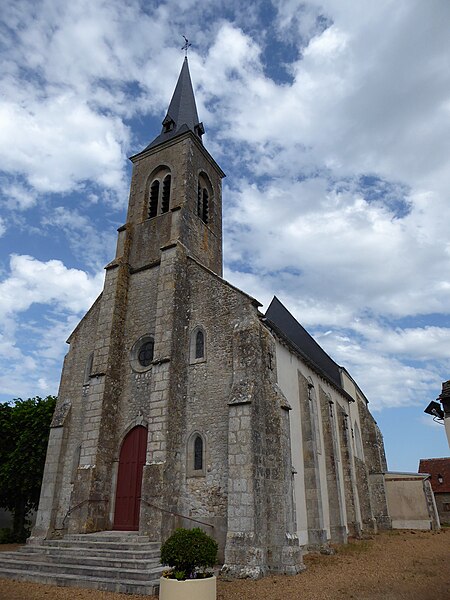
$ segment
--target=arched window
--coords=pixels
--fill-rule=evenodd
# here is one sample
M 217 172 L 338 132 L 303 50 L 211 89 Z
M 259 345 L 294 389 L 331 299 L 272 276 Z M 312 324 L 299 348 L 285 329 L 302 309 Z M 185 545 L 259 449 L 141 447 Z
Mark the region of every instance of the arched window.
M 199 183 L 198 189 L 197 208 L 197 214 L 202 220 L 207 225 L 209 218 L 209 194 L 207 189 L 202 187 Z
M 189 360 L 191 364 L 202 362 L 206 361 L 206 335 L 205 331 L 202 326 L 197 326 L 191 333 L 190 337 Z
M 147 185 L 148 212 L 146 218 L 153 218 L 161 214 L 167 213 L 170 208 L 171 184 L 171 178 L 170 169 L 164 165 L 156 169 L 149 178 Z
M 198 471 L 203 469 L 203 441 L 200 435 L 196 435 L 194 441 L 194 471 Z
M 195 477 L 204 476 L 206 473 L 205 464 L 206 448 L 205 439 L 203 435 L 197 431 L 194 431 L 189 437 L 187 445 L 187 469 L 186 473 L 187 477 Z
M 200 182 L 198 183 L 197 198 L 197 214 L 200 218 L 201 217 L 202 211 L 202 188 Z
M 160 184 L 159 180 L 155 180 L 151 185 L 150 189 L 149 210 L 149 218 L 153 218 L 153 217 L 157 216 L 158 209 L 159 193 Z
M 195 357 L 196 359 L 203 358 L 204 356 L 204 335 L 202 330 L 198 330 L 196 335 L 195 348 Z
M 197 194 L 197 216 L 206 224 L 210 223 L 211 209 L 212 187 L 209 180 L 205 174 L 201 173 L 199 176 Z
M 209 212 L 209 195 L 207 190 L 203 188 L 203 198 L 202 215 L 201 217 L 205 224 L 209 223 L 208 222 Z
M 171 174 L 167 174 L 163 181 L 162 199 L 161 212 L 164 213 L 168 212 L 170 203 L 171 178 Z

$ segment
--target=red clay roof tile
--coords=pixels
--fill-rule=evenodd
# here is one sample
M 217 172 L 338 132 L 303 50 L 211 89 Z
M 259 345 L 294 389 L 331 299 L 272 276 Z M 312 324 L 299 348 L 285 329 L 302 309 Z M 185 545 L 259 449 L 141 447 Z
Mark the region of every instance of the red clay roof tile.
M 419 463 L 419 473 L 427 473 L 431 474 L 431 480 L 430 478 L 432 488 L 435 493 L 443 492 L 450 493 L 450 457 L 443 458 L 421 459 Z M 438 476 L 442 476 L 442 483 L 439 483 Z

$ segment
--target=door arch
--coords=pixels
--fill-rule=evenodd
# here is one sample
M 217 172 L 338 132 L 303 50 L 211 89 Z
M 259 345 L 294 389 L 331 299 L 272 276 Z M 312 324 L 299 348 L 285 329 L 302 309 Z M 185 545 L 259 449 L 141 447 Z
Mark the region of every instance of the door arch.
M 134 531 L 139 529 L 139 517 L 143 467 L 146 461 L 147 429 L 142 426 L 136 426 L 125 436 L 120 451 L 116 493 L 114 521 L 113 530 Z

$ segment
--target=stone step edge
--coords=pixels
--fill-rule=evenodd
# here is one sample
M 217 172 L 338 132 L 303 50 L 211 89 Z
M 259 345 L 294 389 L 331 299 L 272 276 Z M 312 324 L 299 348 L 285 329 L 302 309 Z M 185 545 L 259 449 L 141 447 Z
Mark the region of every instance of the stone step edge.
M 72 539 L 65 537 L 61 538 L 47 539 L 41 540 L 37 543 L 42 545 L 53 544 L 68 543 L 72 544 L 79 543 L 83 544 L 86 543 L 109 543 L 119 545 L 123 544 L 128 545 L 146 545 L 161 546 L 160 542 L 148 539 L 141 539 L 139 540 L 127 538 L 119 539 L 118 538 L 112 539 L 96 537 L 83 536 L 83 537 Z
M 150 553 L 145 551 L 136 556 L 137 553 L 130 550 L 124 550 L 124 554 L 117 554 L 111 549 L 112 555 L 107 555 L 103 553 L 87 553 L 81 556 L 77 549 L 70 548 L 68 552 L 60 552 L 56 553 L 50 552 L 45 547 L 39 550 L 29 551 L 23 550 L 20 552 L 2 552 L 2 555 L 7 556 L 16 556 L 20 560 L 40 556 L 44 556 L 51 559 L 56 557 L 70 559 L 77 558 L 80 560 L 100 560 L 120 562 L 159 562 L 159 552 Z M 0 564 L 1 562 L 1 554 L 0 556 Z M 135 556 L 130 556 L 132 554 Z
M 63 547 L 78 547 L 82 549 L 86 547 L 112 549 L 129 549 L 131 550 L 135 548 L 148 549 L 153 549 L 160 548 L 160 544 L 156 542 L 118 542 L 104 540 L 100 541 L 92 540 L 77 540 L 75 545 L 74 541 L 66 540 L 45 540 L 41 546 L 58 548 Z
M 67 573 L 59 573 L 43 572 L 36 570 L 8 569 L 0 566 L 0 578 L 13 579 L 13 575 L 30 575 L 44 578 L 46 577 L 50 577 L 66 579 L 79 579 L 80 581 L 87 580 L 91 581 L 108 582 L 127 584 L 132 584 L 142 586 L 158 582 L 159 586 L 159 576 L 141 580 L 117 578 L 113 579 L 106 577 L 99 577 L 95 575 L 85 575 L 82 580 L 79 575 Z M 156 575 L 152 573 L 149 575 Z
M 5 570 L 0 567 L 0 578 L 16 580 L 20 581 L 25 580 L 40 583 L 46 583 L 50 585 L 60 585 L 64 586 L 64 582 L 72 582 L 76 581 L 79 585 L 73 585 L 72 587 L 95 589 L 100 589 L 108 591 L 117 591 L 118 586 L 133 588 L 137 589 L 133 592 L 124 592 L 126 593 L 149 594 L 156 594 L 159 588 L 159 578 L 146 580 L 113 580 L 109 578 L 102 578 L 86 576 L 82 579 L 75 575 L 65 574 L 61 574 L 53 575 L 49 573 L 45 574 L 37 571 L 11 570 L 12 571 Z M 90 585 L 82 585 L 83 583 L 90 584 L 100 583 L 105 585 L 104 589 Z M 106 590 L 109 586 L 112 590 Z M 14 575 L 18 576 L 15 579 Z
M 92 566 L 80 564 L 57 563 L 41 561 L 23 561 L 14 558 L 1 563 L 0 564 L 0 571 L 16 570 L 17 571 L 25 571 L 26 566 L 39 569 L 39 567 L 50 567 L 56 570 L 87 569 L 96 572 L 100 572 L 104 574 L 109 571 L 113 571 L 113 573 L 117 573 L 117 567 L 112 567 L 106 568 L 98 566 Z M 121 569 L 121 575 L 134 575 L 132 574 L 142 575 L 142 569 Z M 150 575 L 163 572 L 164 566 L 157 565 L 146 570 Z M 118 580 L 118 576 L 114 576 L 113 579 Z M 15 567 L 15 569 L 11 569 L 11 567 Z
M 110 570 L 117 571 L 117 567 L 111 566 L 112 567 L 95 566 L 63 562 L 58 563 L 50 561 L 40 560 L 22 560 L 12 557 L 0 562 L 0 569 L 6 569 L 13 565 L 17 565 L 17 568 L 22 569 L 22 565 L 26 567 L 29 566 L 38 568 L 39 567 L 48 567 L 65 568 L 69 569 L 74 568 L 85 568 L 95 570 L 109 571 Z M 152 566 L 144 570 L 150 572 L 156 572 L 164 570 L 164 567 L 158 563 L 154 563 Z M 138 568 L 134 569 L 121 569 L 121 573 L 133 573 L 142 574 L 143 569 Z
M 92 541 L 89 545 L 85 544 L 81 545 L 65 543 L 66 544 L 50 544 L 46 543 L 39 545 L 25 545 L 21 546 L 16 550 L 19 552 L 26 551 L 32 551 L 36 548 L 49 550 L 52 549 L 60 551 L 61 550 L 73 549 L 78 551 L 93 550 L 98 550 L 102 551 L 106 550 L 115 551 L 121 551 L 124 545 L 119 543 L 116 547 L 111 548 L 109 547 L 103 547 L 103 544 L 96 545 Z M 125 546 L 130 546 L 132 547 L 122 551 L 152 552 L 160 551 L 161 545 L 150 546 L 149 544 L 141 545 L 134 545 L 128 544 Z M 88 547 L 93 546 L 95 547 Z
M 117 548 L 77 548 L 74 546 L 62 546 L 57 548 L 54 546 L 24 546 L 13 551 L 19 554 L 31 554 L 34 552 L 50 553 L 51 552 L 97 552 L 100 554 L 107 552 L 111 553 L 116 552 L 118 556 L 125 556 L 129 554 L 136 554 L 140 556 L 143 556 L 147 554 L 156 554 L 159 556 L 160 552 L 159 548 L 144 550 L 120 550 Z
M 89 548 L 85 546 L 50 546 L 46 545 L 44 546 L 22 546 L 14 551 L 19 553 L 38 552 L 84 552 L 96 552 L 100 553 L 109 552 L 117 552 L 117 554 L 147 554 L 154 553 L 159 554 L 161 550 L 159 547 L 155 548 L 128 548 L 124 549 L 118 548 L 105 548 L 101 547 Z
M 57 536 L 55 535 L 53 539 L 65 539 L 70 540 L 79 538 L 98 537 L 103 537 L 128 538 L 138 538 L 142 540 L 149 540 L 150 536 L 142 534 L 137 531 L 122 531 L 114 529 L 110 529 L 103 531 L 95 531 L 92 533 L 66 533 L 65 535 L 61 535 Z

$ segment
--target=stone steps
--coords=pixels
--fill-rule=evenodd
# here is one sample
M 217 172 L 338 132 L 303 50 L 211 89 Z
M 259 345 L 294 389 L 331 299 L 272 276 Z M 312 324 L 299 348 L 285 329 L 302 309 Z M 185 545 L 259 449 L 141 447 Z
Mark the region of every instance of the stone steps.
M 104 532 L 98 532 L 94 534 L 66 534 L 63 539 L 66 541 L 83 543 L 92 538 L 99 542 L 117 542 L 121 543 L 125 541 L 129 543 L 148 543 L 152 545 L 159 545 L 155 542 L 150 542 L 147 536 L 140 535 L 136 533 L 124 532 L 113 532 L 108 531 Z M 57 541 L 63 541 L 61 540 L 52 540 L 52 542 Z
M 59 540 L 46 540 L 40 545 L 28 545 L 21 548 L 16 552 L 8 552 L 0 553 L 0 576 L 17 580 L 44 583 L 55 585 L 87 588 L 145 595 L 157 593 L 159 586 L 159 578 L 163 569 L 159 562 L 159 543 L 149 542 L 148 538 L 127 532 L 102 532 L 98 534 L 72 535 Z
M 80 549 L 72 546 L 64 547 L 40 546 L 24 546 L 14 553 L 18 558 L 23 556 L 25 558 L 30 557 L 35 554 L 45 555 L 54 558 L 62 557 L 73 558 L 78 558 Z M 120 553 L 121 560 L 140 561 L 158 561 L 160 552 L 158 544 L 157 549 L 145 550 L 122 550 Z M 101 548 L 101 560 L 117 559 L 117 550 Z M 99 548 L 86 548 L 82 547 L 83 557 L 90 558 L 96 558 L 99 554 Z M 6 554 L 2 553 L 0 558 Z
M 19 581 L 28 581 L 63 587 L 70 587 L 96 589 L 103 591 L 107 591 L 118 592 L 127 594 L 148 595 L 158 594 L 159 586 L 159 576 L 157 579 L 144 582 L 140 582 L 135 580 L 112 580 L 108 578 L 102 578 L 98 577 L 94 578 L 81 578 L 78 576 L 61 574 L 57 575 L 43 574 L 38 571 L 27 571 L 10 569 L 6 570 L 0 567 L 0 578 L 7 578 Z
M 30 569 L 37 570 L 43 573 L 64 573 L 91 577 L 104 575 L 114 579 L 119 578 L 123 576 L 127 578 L 134 578 L 140 581 L 148 579 L 148 574 L 159 573 L 160 569 L 154 565 L 154 561 L 140 562 L 130 561 L 126 562 L 118 560 L 103 561 L 103 564 L 101 558 L 87 560 L 84 558 L 78 561 L 81 564 L 74 564 L 74 562 L 68 562 L 63 558 L 57 558 L 49 561 L 46 556 L 43 561 L 40 556 L 37 558 L 18 557 L 11 553 L 5 557 L 2 552 L 0 569 L 10 565 L 16 570 L 25 570 Z M 32 557 L 37 556 L 33 554 Z
M 144 542 L 112 541 L 97 541 L 93 539 L 78 541 L 77 540 L 73 541 L 64 538 L 60 540 L 45 540 L 43 546 L 50 546 L 56 548 L 71 548 L 76 547 L 83 550 L 87 549 L 104 550 L 112 550 L 116 551 L 125 550 L 134 550 L 138 548 L 142 551 L 149 551 L 160 547 L 159 545 L 148 541 Z

